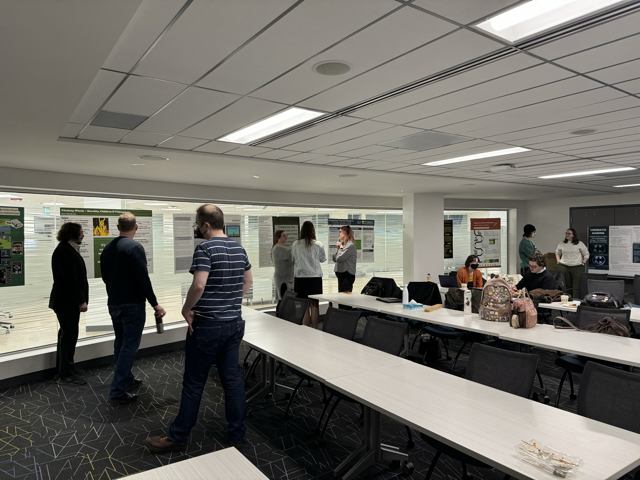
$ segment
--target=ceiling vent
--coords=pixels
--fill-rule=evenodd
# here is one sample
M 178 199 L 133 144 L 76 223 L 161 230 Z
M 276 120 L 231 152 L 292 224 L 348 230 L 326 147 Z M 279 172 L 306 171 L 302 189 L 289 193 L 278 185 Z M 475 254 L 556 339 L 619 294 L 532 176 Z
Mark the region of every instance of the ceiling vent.
M 513 172 L 518 168 L 516 165 L 512 164 L 502 164 L 498 165 L 495 165 L 490 167 L 490 171 L 494 173 L 508 173 Z
M 134 129 L 148 119 L 148 116 L 130 114 L 101 110 L 89 125 L 95 126 L 129 130 Z
M 462 136 L 437 132 L 431 131 L 407 136 L 383 143 L 377 145 L 383 146 L 418 151 L 422 151 L 452 145 L 464 142 L 471 140 L 471 138 Z

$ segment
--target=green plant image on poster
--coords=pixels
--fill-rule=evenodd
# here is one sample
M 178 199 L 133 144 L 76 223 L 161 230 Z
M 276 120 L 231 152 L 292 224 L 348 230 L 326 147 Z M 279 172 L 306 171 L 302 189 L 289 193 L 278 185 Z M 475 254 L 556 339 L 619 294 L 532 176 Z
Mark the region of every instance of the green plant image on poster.
M 94 256 L 93 254 L 94 262 L 94 274 L 95 278 L 101 278 L 100 256 L 105 246 L 112 241 L 115 237 L 94 237 Z
M 24 207 L 4 207 L 0 206 L 0 287 L 19 286 L 25 286 L 25 261 L 24 250 L 25 246 L 24 229 Z

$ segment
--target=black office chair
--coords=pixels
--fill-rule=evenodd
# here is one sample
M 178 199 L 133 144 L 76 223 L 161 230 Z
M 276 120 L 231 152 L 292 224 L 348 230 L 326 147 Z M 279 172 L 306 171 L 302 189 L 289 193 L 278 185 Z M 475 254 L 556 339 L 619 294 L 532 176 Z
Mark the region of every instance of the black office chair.
M 549 272 L 553 275 L 554 279 L 554 284 L 553 289 L 556 290 L 560 290 L 563 292 L 567 291 L 567 288 L 565 279 L 564 274 L 562 271 L 554 270 L 549 270 Z
M 605 292 L 613 295 L 622 303 L 624 303 L 625 289 L 625 285 L 624 280 L 603 280 L 587 279 L 587 293 L 598 292 Z
M 405 338 L 408 332 L 408 325 L 404 323 L 390 321 L 371 316 L 367 318 L 367 322 L 363 334 L 362 344 L 367 346 L 390 354 L 395 356 L 399 356 L 404 347 L 405 342 Z M 353 399 L 327 386 L 326 388 L 330 395 L 320 416 L 315 433 L 319 435 L 319 442 L 322 443 L 325 431 L 335 410 L 339 403 L 343 400 L 356 403 Z M 408 437 L 407 447 L 411 449 L 414 445 L 411 430 L 405 425 Z M 322 421 L 326 412 L 334 397 L 336 400 L 330 410 L 324 425 L 321 430 Z
M 355 311 L 343 310 L 330 307 L 327 310 L 324 321 L 322 331 L 349 340 L 353 340 L 360 315 L 360 311 Z M 288 419 L 290 410 L 294 399 L 304 380 L 313 381 L 313 378 L 290 366 L 288 368 L 290 372 L 299 377 L 299 381 L 293 391 L 290 398 L 284 414 L 284 419 Z M 325 391 L 324 386 L 321 384 L 324 396 Z M 326 405 L 326 396 L 323 400 Z
M 297 325 L 302 325 L 304 317 L 309 305 L 310 301 L 309 299 L 304 299 L 291 296 L 285 296 L 282 300 L 278 313 L 278 318 L 284 319 Z M 260 361 L 261 356 L 258 356 L 252 364 L 245 377 L 245 383 L 253 373 Z
M 633 301 L 632 303 L 636 305 L 640 305 L 640 275 L 636 275 L 634 276 L 633 287 Z
M 471 381 L 528 399 L 531 394 L 539 360 L 539 355 L 513 352 L 475 343 L 472 348 L 469 357 L 466 378 Z M 421 432 L 420 437 L 437 450 L 424 479 L 429 480 L 441 455 L 445 454 L 449 457 L 462 463 L 463 473 L 462 479 L 465 480 L 473 478 L 467 473 L 467 465 L 485 468 L 493 468 L 480 461 L 426 435 Z M 511 477 L 507 475 L 505 480 Z
M 575 318 L 573 322 L 577 328 L 584 329 L 588 326 L 596 323 L 601 319 L 605 317 L 611 317 L 632 331 L 634 330 L 630 322 L 630 317 L 631 311 L 623 309 L 618 310 L 610 309 L 605 310 L 600 308 L 580 305 L 577 309 Z M 558 407 L 563 386 L 566 377 L 568 376 L 571 388 L 570 399 L 576 399 L 572 377 L 572 373 L 583 374 L 587 361 L 596 361 L 590 358 L 574 354 L 566 354 L 555 359 L 555 365 L 564 369 L 559 385 L 554 406 Z M 615 367 L 618 365 L 608 362 L 596 362 Z
M 588 280 L 601 280 L 605 281 L 609 278 L 607 274 L 600 274 L 582 273 L 580 276 L 578 297 L 581 301 L 589 292 L 588 287 Z
M 585 366 L 581 381 L 577 405 L 577 414 L 617 427 L 640 434 L 640 376 L 594 362 L 588 361 Z

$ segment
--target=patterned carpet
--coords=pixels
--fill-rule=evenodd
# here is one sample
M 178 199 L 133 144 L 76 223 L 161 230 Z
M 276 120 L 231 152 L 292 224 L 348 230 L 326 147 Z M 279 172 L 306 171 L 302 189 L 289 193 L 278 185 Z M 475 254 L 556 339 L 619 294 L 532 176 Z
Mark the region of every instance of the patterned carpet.
M 144 381 L 138 401 L 134 405 L 114 407 L 107 403 L 112 367 L 91 368 L 84 375 L 88 382 L 84 387 L 59 386 L 52 381 L 34 382 L 0 390 L 0 479 L 39 480 L 103 480 L 114 479 L 227 447 L 222 388 L 219 383 L 216 368 L 212 369 L 202 402 L 199 418 L 187 451 L 159 456 L 150 454 L 142 443 L 147 434 L 161 434 L 177 413 L 181 389 L 184 352 L 178 351 L 141 357 L 135 362 L 134 375 Z M 327 431 L 327 443 L 319 446 L 313 432 L 323 406 L 320 386 L 316 384 L 311 388 L 304 388 L 287 422 L 282 416 L 286 403 L 280 394 L 255 406 L 247 420 L 247 444 L 241 452 L 269 478 L 296 480 L 333 478 L 332 470 L 360 443 L 361 428 L 357 417 L 358 405 L 341 402 Z M 409 453 L 416 470 L 412 475 L 403 474 L 400 469 L 391 470 L 388 463 L 378 463 L 360 478 L 384 479 L 401 478 L 423 478 L 435 452 L 415 434 L 416 445 Z M 541 372 L 552 399 L 562 372 L 554 366 L 555 352 L 535 351 L 541 355 Z M 382 434 L 384 443 L 405 447 L 407 440 L 404 425 L 383 417 Z M 442 479 L 461 478 L 460 465 L 443 455 L 433 478 Z M 503 479 L 501 472 L 470 468 L 469 472 L 480 478 Z M 567 383 L 560 407 L 575 412 L 575 402 L 569 399 Z M 464 353 L 456 366 L 456 374 L 462 375 L 467 367 Z M 451 368 L 451 362 L 442 359 L 433 366 L 446 372 Z M 282 377 L 282 382 L 294 385 L 297 377 Z M 361 336 L 364 323 L 362 319 L 356 337 Z

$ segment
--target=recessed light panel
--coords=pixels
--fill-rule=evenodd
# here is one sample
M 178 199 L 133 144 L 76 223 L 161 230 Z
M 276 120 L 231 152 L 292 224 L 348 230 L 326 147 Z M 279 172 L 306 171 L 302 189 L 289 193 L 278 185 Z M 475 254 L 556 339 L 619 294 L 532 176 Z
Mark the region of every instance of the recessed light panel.
M 543 31 L 571 21 L 623 1 L 624 0 L 531 0 L 477 25 L 480 28 L 492 34 L 512 42 L 522 39 Z
M 539 177 L 537 178 L 544 179 L 550 179 L 568 177 L 590 175 L 594 175 L 610 173 L 625 171 L 635 170 L 637 168 L 629 167 L 623 167 L 619 168 L 607 169 L 587 171 L 566 173 Z
M 640 187 L 640 184 L 629 184 L 627 185 L 615 185 L 614 188 L 621 188 L 636 187 Z
M 217 140 L 220 141 L 233 143 L 246 144 L 302 123 L 306 122 L 323 115 L 324 113 L 293 107 L 254 124 L 243 128 Z
M 437 166 L 468 161 L 479 159 L 488 158 L 498 156 L 506 155 L 523 152 L 529 151 L 531 150 L 526 148 L 520 147 L 515 147 L 513 148 L 505 149 L 494 151 L 475 154 L 443 160 L 425 163 L 422 165 L 433 166 Z

